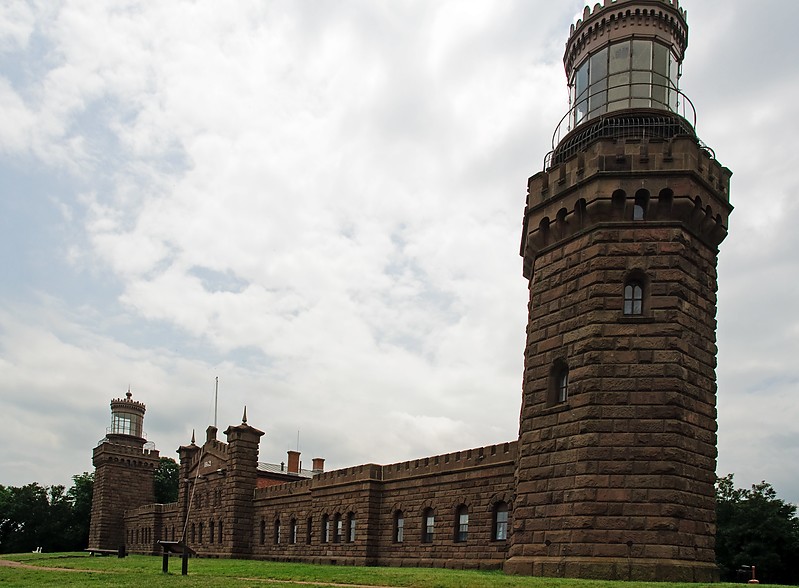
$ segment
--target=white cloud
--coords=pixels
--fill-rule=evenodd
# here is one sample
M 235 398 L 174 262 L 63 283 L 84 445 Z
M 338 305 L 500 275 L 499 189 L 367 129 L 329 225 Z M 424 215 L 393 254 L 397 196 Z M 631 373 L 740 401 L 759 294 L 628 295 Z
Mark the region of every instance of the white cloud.
M 107 418 L 107 401 L 133 383 L 135 396 L 148 404 L 149 433 L 166 455 L 207 422 L 214 375 L 222 380 L 220 428 L 236 422 L 247 403 L 252 424 L 267 429 L 261 458 L 277 461 L 301 428 L 302 448 L 328 458 L 328 467 L 406 459 L 509 440 L 517 435 L 527 294 L 517 250 L 527 177 L 539 170 L 554 128 L 567 107 L 561 54 L 570 23 L 582 3 L 437 1 L 294 4 L 237 3 L 233 11 L 209 0 L 199 2 L 4 4 L 0 13 L 0 55 L 23 64 L 0 79 L 0 152 L 59 185 L 61 174 L 76 182 L 45 201 L 65 211 L 61 218 L 82 230 L 49 260 L 57 267 L 69 260 L 70 283 L 19 284 L 31 301 L 2 315 L 2 366 L 14 375 L 0 385 L 14 406 L 0 419 L 0 432 L 43 424 L 49 432 L 26 456 L 69 455 L 35 471 L 12 465 L 16 483 L 82 471 Z M 739 472 L 738 480 L 777 478 L 779 468 L 761 457 L 774 441 L 754 426 L 741 435 L 753 394 L 759 399 L 759 423 L 780 423 L 785 450 L 773 453 L 774 463 L 794 455 L 796 413 L 785 401 L 797 374 L 793 359 L 797 351 L 792 218 L 794 119 L 790 110 L 799 78 L 785 67 L 787 35 L 764 30 L 750 14 L 761 7 L 697 0 L 688 5 L 692 35 L 682 86 L 697 105 L 700 135 L 733 171 L 731 233 L 720 255 L 720 466 Z M 81 416 L 77 436 L 48 407 Z M 768 0 L 771 12 L 797 9 L 790 3 Z M 780 285 L 763 305 L 763 283 Z M 757 55 L 775 56 L 774 70 Z

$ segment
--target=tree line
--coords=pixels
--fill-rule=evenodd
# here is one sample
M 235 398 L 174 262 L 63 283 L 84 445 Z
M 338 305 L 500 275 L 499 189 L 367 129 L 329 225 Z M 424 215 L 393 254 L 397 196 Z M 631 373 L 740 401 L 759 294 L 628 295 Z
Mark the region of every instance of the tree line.
M 72 477 L 73 485 L 67 490 L 64 485 L 43 486 L 33 483 L 18 487 L 0 485 L 0 553 L 14 553 L 31 552 L 41 547 L 44 552 L 77 551 L 85 549 L 88 545 L 94 478 L 94 473 L 85 472 Z M 178 465 L 173 459 L 162 457 L 155 472 L 154 481 L 155 502 L 168 503 L 178 501 Z
M 735 487 L 733 474 L 717 479 L 716 490 L 717 530 L 716 539 L 716 555 L 722 581 L 739 581 L 750 577 L 750 566 L 755 565 L 760 582 L 790 584 L 799 583 L 799 520 L 796 506 L 779 498 L 774 488 L 765 481 L 746 489 Z M 16 553 L 32 551 L 40 547 L 47 552 L 81 550 L 87 548 L 93 486 L 93 473 L 83 473 L 72 477 L 73 485 L 68 489 L 60 485 L 42 487 L 37 482 L 20 487 L 0 487 L 0 553 Z M 154 490 L 156 503 L 168 503 L 177 501 L 179 479 L 177 462 L 163 456 L 155 473 Z

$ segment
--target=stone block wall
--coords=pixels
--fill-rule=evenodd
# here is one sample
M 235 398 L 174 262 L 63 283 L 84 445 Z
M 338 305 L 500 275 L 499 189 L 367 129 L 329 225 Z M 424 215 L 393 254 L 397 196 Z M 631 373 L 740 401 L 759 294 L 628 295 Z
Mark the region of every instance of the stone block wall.
M 601 140 L 562 165 L 531 178 L 522 248 L 530 292 L 512 550 L 507 570 L 525 574 L 622 579 L 710 580 L 714 578 L 715 366 L 716 251 L 726 233 L 728 172 L 707 157 L 694 139 L 682 138 L 670 141 Z M 624 314 L 624 287 L 632 275 L 644 286 L 643 311 L 635 315 Z M 553 399 L 554 380 L 568 366 L 568 399 L 564 402 Z
M 89 541 L 89 548 L 95 549 L 116 550 L 126 542 L 124 527 L 124 514 L 125 510 L 152 503 L 154 499 L 154 473 L 159 461 L 159 451 L 143 449 L 144 441 L 108 438 L 102 441 L 93 451 L 93 462 L 95 471 Z
M 501 568 L 508 541 L 493 541 L 493 505 L 502 500 L 511 506 L 516 443 L 502 444 L 384 466 L 370 464 L 324 473 L 310 480 L 260 489 L 255 492 L 253 531 L 253 558 L 337 564 Z M 456 507 L 466 505 L 469 513 L 468 538 L 462 542 L 455 541 Z M 429 507 L 435 512 L 435 533 L 432 543 L 422 542 L 422 512 Z M 394 527 L 396 510 L 403 511 L 405 526 L 404 541 L 395 543 Z M 325 542 L 323 522 L 325 515 L 330 523 L 330 535 Z M 292 520 L 297 524 L 296 542 L 292 542 Z M 351 538 L 349 531 L 350 520 L 354 520 L 355 531 Z M 341 537 L 336 539 L 337 521 L 341 521 Z

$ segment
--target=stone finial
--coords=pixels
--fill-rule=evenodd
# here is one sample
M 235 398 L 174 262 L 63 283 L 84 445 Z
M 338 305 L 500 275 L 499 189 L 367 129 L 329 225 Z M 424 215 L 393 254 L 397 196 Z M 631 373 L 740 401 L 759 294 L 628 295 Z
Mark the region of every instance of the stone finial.
M 247 422 L 247 411 L 246 406 L 245 404 L 242 420 L 242 424 L 246 424 Z
M 191 441 L 191 445 L 195 445 L 195 431 L 193 428 L 192 432 Z

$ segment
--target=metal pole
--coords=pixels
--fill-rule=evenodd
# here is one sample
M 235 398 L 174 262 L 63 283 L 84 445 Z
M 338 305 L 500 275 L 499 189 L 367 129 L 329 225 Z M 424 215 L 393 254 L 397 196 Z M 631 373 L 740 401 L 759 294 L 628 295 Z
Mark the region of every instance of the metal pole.
M 218 375 L 215 379 L 215 386 L 214 409 L 214 427 L 217 427 L 217 417 L 218 395 L 218 379 L 219 381 Z
M 181 574 L 185 576 L 188 571 L 188 559 L 189 555 L 188 550 L 186 545 L 183 546 L 182 561 L 182 567 Z

